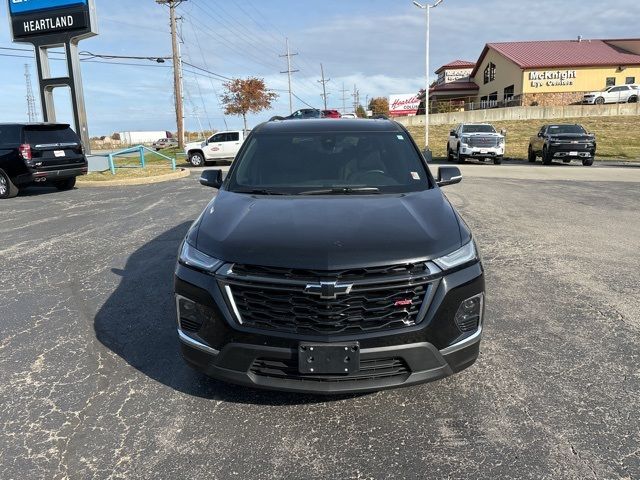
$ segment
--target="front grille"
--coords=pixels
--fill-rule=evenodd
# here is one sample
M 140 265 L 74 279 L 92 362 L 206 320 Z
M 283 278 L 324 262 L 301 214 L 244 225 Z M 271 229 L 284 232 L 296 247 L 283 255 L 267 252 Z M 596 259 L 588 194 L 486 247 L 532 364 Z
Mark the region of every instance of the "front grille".
M 384 379 L 394 379 L 401 380 L 409 376 L 411 372 L 404 360 L 399 358 L 361 359 L 359 371 L 346 375 L 319 375 L 301 374 L 298 370 L 297 360 L 257 358 L 251 365 L 250 372 L 256 375 L 273 378 L 318 382 L 353 382 Z
M 191 320 L 183 318 L 181 318 L 180 321 L 180 326 L 182 330 L 192 332 L 197 332 L 201 327 L 201 323 Z
M 388 266 L 359 268 L 355 269 L 331 270 L 298 269 L 288 268 L 235 264 L 233 267 L 234 274 L 242 276 L 262 276 L 282 278 L 294 280 L 312 280 L 320 277 L 325 278 L 327 277 L 333 280 L 357 280 L 392 275 L 423 275 L 429 273 L 425 262 L 415 262 L 417 263 L 399 264 Z
M 491 137 L 471 136 L 469 139 L 468 145 L 472 147 L 496 147 L 498 144 L 498 137 Z
M 402 328 L 414 325 L 420 321 L 421 307 L 430 300 L 434 290 L 434 280 L 427 264 L 423 262 L 411 264 L 332 272 L 308 270 L 274 269 L 267 267 L 252 267 L 234 265 L 229 275 L 220 281 L 238 322 L 245 326 L 265 330 L 304 335 L 322 335 L 353 334 Z M 322 298 L 319 291 L 313 294 L 305 288 L 326 281 L 352 286 L 348 293 L 339 294 L 332 298 Z

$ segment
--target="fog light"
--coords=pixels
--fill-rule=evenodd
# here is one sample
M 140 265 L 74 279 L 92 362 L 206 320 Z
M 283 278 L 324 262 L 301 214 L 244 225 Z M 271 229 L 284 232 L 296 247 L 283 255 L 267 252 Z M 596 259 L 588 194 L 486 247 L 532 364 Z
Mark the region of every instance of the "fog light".
M 177 315 L 180 329 L 184 331 L 193 332 L 197 332 L 206 321 L 213 318 L 213 313 L 210 308 L 195 302 L 179 295 L 176 296 Z
M 465 300 L 461 303 L 456 313 L 454 320 L 459 329 L 464 333 L 477 330 L 481 323 L 482 319 L 484 294 L 482 293 Z

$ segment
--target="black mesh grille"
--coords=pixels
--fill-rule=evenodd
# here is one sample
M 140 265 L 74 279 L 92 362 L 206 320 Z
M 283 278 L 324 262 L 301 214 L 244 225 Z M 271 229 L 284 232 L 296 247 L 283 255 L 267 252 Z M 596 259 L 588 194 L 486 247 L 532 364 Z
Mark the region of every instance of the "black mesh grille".
M 180 322 L 181 329 L 185 331 L 196 332 L 200 329 L 201 325 L 201 323 L 183 318 L 182 319 L 181 317 Z
M 286 286 L 264 283 L 256 283 L 243 285 L 233 284 L 230 288 L 243 324 L 257 328 L 304 334 L 344 334 L 375 331 L 398 328 L 414 325 L 429 285 L 426 281 L 415 283 L 406 281 L 401 284 L 364 286 L 355 286 L 349 294 L 338 296 L 334 299 L 325 299 L 304 292 L 304 287 Z
M 235 264 L 233 267 L 234 274 L 245 276 L 253 275 L 262 277 L 267 276 L 296 280 L 307 280 L 325 277 L 340 281 L 365 279 L 375 277 L 381 277 L 397 275 L 423 275 L 428 272 L 425 262 L 416 262 L 418 263 L 400 264 L 387 266 L 352 269 L 336 270 L 326 270 L 298 269 L 274 267 Z
M 251 365 L 250 370 L 253 374 L 267 377 L 276 378 L 318 382 L 346 382 L 363 381 L 386 378 L 393 379 L 399 379 L 403 377 L 408 377 L 411 371 L 402 358 L 361 359 L 359 371 L 348 375 L 308 375 L 299 373 L 297 364 L 297 360 L 272 359 L 258 358 Z

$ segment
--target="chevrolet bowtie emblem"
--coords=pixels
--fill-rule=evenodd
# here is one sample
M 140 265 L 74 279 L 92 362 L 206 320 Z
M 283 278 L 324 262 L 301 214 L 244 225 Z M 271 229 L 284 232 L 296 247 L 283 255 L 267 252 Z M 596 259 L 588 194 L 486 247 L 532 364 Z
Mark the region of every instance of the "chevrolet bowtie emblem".
M 319 295 L 323 299 L 335 299 L 339 295 L 344 295 L 349 294 L 353 286 L 352 284 L 339 284 L 336 282 L 322 282 L 322 281 L 316 284 L 310 284 L 306 285 L 304 292 L 313 295 Z

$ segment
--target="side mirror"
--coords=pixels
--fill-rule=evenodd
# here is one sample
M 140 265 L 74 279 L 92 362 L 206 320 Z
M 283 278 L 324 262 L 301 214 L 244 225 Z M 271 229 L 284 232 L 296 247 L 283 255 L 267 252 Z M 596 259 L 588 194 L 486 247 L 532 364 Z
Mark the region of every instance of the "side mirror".
M 507 130 L 506 129 L 502 129 L 501 128 L 500 133 L 502 136 L 506 136 L 507 132 Z
M 543 137 L 543 133 L 542 132 L 538 132 L 537 136 L 539 137 Z
M 199 181 L 202 185 L 218 189 L 222 186 L 223 180 L 222 174 L 222 170 L 218 169 L 209 169 L 202 171 Z
M 438 168 L 437 185 L 441 187 L 458 183 L 462 180 L 462 175 L 458 167 L 450 166 L 443 166 Z
M 450 136 L 456 137 L 457 135 L 456 136 L 456 132 L 455 130 L 451 130 L 450 132 Z

